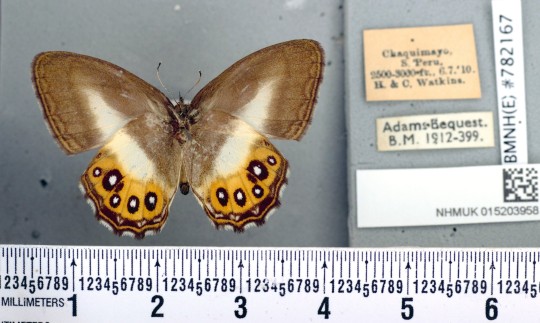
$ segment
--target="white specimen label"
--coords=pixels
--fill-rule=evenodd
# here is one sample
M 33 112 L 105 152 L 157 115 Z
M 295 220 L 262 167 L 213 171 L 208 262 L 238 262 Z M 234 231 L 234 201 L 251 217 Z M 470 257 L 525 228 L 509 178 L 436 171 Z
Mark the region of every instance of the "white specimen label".
M 376 227 L 407 226 L 440 225 L 474 223 L 526 221 L 540 220 L 538 192 L 538 176 L 540 169 L 540 164 L 530 164 L 528 165 L 503 165 L 445 168 L 378 170 L 357 170 L 356 176 L 357 184 L 357 219 L 359 228 Z
M 487 147 L 494 147 L 494 137 L 493 116 L 492 112 L 471 112 L 469 113 L 459 113 L 424 115 L 408 116 L 385 118 L 380 118 L 376 120 L 377 132 L 377 146 L 379 151 L 413 150 L 422 149 L 464 148 Z
M 521 0 L 492 0 L 492 6 L 495 64 L 499 119 L 501 158 L 502 164 L 528 164 L 528 159 L 525 82 L 524 73 L 524 58 L 521 10 Z

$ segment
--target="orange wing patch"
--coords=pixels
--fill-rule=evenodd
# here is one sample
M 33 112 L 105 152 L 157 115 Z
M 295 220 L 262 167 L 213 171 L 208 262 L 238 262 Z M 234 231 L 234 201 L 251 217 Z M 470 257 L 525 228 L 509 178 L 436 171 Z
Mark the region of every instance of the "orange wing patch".
M 129 176 L 129 174 L 115 155 L 107 155 L 103 148 L 94 159 L 81 178 L 81 183 L 88 197 L 96 208 L 96 217 L 104 224 L 117 234 L 133 235 L 137 238 L 142 238 L 148 233 L 159 231 L 167 219 L 169 201 L 167 201 L 163 190 L 157 183 L 137 179 Z
M 286 185 L 288 164 L 287 160 L 268 142 L 264 142 L 262 146 L 255 146 L 247 159 L 238 172 L 225 178 L 221 177 L 213 181 L 205 194 L 207 202 L 204 206 L 206 212 L 210 219 L 218 228 L 222 227 L 231 228 L 239 233 L 251 224 L 262 225 L 272 209 L 280 206 L 279 197 L 282 190 Z

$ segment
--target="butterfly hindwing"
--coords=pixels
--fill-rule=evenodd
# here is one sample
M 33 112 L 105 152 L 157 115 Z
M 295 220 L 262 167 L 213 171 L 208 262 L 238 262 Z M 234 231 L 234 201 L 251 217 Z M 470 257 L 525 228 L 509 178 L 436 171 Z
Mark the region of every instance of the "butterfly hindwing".
M 154 114 L 147 113 L 132 121 L 116 133 L 106 145 L 102 148 L 81 177 L 81 184 L 91 203 L 95 206 L 98 219 L 118 234 L 126 234 L 141 238 L 146 234 L 158 231 L 163 227 L 168 215 L 168 210 L 178 186 L 180 175 L 182 151 L 179 144 L 171 135 L 172 129 L 165 120 L 162 120 Z M 144 133 L 152 133 L 152 136 L 140 136 Z
M 298 140 L 302 137 L 311 121 L 312 114 L 324 67 L 324 53 L 320 45 L 312 40 L 294 40 L 270 46 L 253 53 L 238 61 L 205 86 L 192 100 L 192 105 L 202 111 L 219 110 L 240 118 L 252 126 L 256 131 L 269 137 Z
M 285 186 L 287 181 L 288 162 L 266 138 L 253 129 L 250 125 L 243 121 L 220 111 L 210 111 L 205 114 L 204 120 L 196 124 L 191 130 L 193 137 L 184 147 L 184 165 L 193 191 L 212 222 L 218 227 L 231 228 L 236 231 L 241 231 L 251 224 L 259 225 L 264 223 L 271 210 L 279 206 L 280 193 Z
M 122 68 L 110 63 L 96 58 L 69 52 L 44 52 L 36 56 L 32 66 L 34 87 L 43 108 L 44 116 L 55 138 L 66 153 L 71 154 L 77 153 L 101 146 L 118 130 L 130 121 L 146 112 L 152 112 L 166 117 L 168 108 L 172 108 L 170 102 L 160 91 L 131 73 Z

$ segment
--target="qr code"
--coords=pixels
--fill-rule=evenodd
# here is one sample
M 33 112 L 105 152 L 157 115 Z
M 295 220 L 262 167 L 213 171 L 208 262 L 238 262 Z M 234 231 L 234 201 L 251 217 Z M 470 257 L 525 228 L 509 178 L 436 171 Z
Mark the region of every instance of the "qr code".
M 503 169 L 504 193 L 504 202 L 538 202 L 538 171 L 534 168 L 516 168 L 514 169 Z

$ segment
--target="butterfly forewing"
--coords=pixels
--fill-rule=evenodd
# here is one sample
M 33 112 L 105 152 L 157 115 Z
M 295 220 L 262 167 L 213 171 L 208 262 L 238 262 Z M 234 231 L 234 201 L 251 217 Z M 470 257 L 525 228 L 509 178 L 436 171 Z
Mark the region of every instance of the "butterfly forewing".
M 151 112 L 166 116 L 168 108 L 172 108 L 167 98 L 159 91 L 149 84 L 127 71 L 115 65 L 99 59 L 83 55 L 66 52 L 44 52 L 36 56 L 33 62 L 33 79 L 35 90 L 43 108 L 44 115 L 50 128 L 61 147 L 69 154 L 77 153 L 101 146 L 118 130 L 131 120 L 146 112 Z
M 317 42 L 310 40 L 294 40 L 267 47 L 247 56 L 234 64 L 213 80 L 194 97 L 192 105 L 202 111 L 211 110 L 220 110 L 242 119 L 259 132 L 270 137 L 299 140 L 305 132 L 310 123 L 318 89 L 322 78 L 324 63 L 324 52 Z

